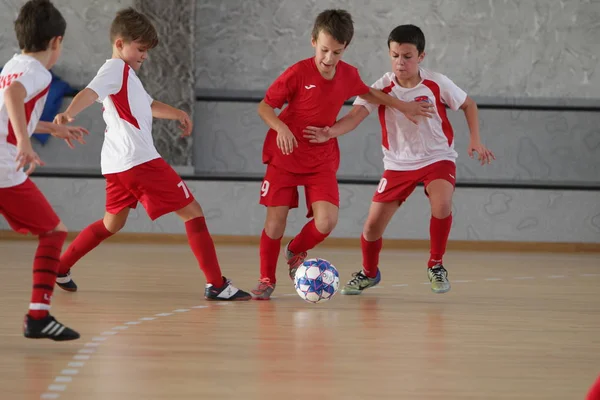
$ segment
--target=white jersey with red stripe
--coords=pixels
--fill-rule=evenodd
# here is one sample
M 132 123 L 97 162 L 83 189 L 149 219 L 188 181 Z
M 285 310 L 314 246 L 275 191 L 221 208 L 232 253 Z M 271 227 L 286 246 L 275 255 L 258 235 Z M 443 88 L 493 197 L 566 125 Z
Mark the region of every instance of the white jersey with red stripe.
M 28 178 L 22 168 L 17 171 L 17 141 L 13 127 L 10 121 L 5 103 L 4 95 L 5 91 L 12 82 L 20 82 L 26 90 L 25 107 L 28 136 L 33 134 L 43 111 L 52 78 L 51 74 L 45 66 L 36 59 L 30 56 L 22 54 L 16 54 L 3 68 L 0 74 L 0 188 L 13 187 L 21 184 Z
M 133 69 L 121 59 L 108 59 L 100 69 L 95 77 L 87 87 L 99 95 L 97 101 L 103 103 L 103 117 L 106 124 L 105 137 L 101 154 L 101 168 L 103 174 L 122 172 L 149 161 L 161 157 L 154 145 L 152 134 L 152 114 L 151 105 L 153 100 L 144 88 L 140 80 Z
M 418 125 L 413 123 L 402 113 L 392 108 L 371 104 L 359 98 L 355 100 L 354 105 L 363 105 L 370 113 L 377 108 L 382 130 L 382 147 L 384 155 L 384 169 L 389 170 L 417 170 L 439 161 L 447 160 L 455 162 L 457 154 L 454 148 L 454 133 L 446 113 L 446 106 L 453 110 L 458 110 L 467 98 L 467 94 L 448 78 L 442 74 L 424 69 L 420 69 L 421 82 L 413 88 L 404 88 L 397 83 L 394 73 L 389 72 L 373 84 L 373 88 L 379 89 L 405 102 L 418 101 L 430 102 L 436 107 L 432 118 L 419 117 Z

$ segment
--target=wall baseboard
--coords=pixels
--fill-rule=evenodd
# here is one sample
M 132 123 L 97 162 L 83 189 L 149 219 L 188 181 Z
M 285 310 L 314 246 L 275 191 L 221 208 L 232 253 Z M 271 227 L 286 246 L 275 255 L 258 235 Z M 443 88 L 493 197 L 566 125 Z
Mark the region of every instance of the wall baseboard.
M 449 251 L 503 252 L 540 252 L 563 253 L 600 253 L 600 243 L 552 242 L 525 242 L 450 240 L 447 247 Z M 150 244 L 187 244 L 187 236 L 183 234 L 143 233 L 122 232 L 106 240 L 113 243 Z M 429 240 L 397 239 L 384 239 L 384 247 L 390 249 L 419 250 L 429 250 Z M 260 240 L 260 236 L 213 235 L 214 244 L 243 245 L 253 245 L 258 247 Z M 360 244 L 359 238 L 332 238 L 327 239 L 320 247 L 359 248 Z M 36 240 L 36 236 L 19 234 L 12 231 L 0 230 L 0 240 Z M 79 232 L 69 232 L 67 240 L 73 240 Z M 281 243 L 286 243 L 292 238 L 284 237 Z

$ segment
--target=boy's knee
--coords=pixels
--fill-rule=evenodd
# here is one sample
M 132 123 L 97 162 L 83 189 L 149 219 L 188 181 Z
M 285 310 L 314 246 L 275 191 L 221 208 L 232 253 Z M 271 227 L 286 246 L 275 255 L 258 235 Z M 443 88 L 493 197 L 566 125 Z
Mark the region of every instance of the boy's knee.
M 338 220 L 337 215 L 325 215 L 315 219 L 315 225 L 318 231 L 323 234 L 327 234 L 334 230 Z
M 431 201 L 431 211 L 432 215 L 436 218 L 441 219 L 448 217 L 452 211 L 452 200 L 446 201 Z
M 282 237 L 285 231 L 286 225 L 286 220 L 283 221 L 271 219 L 266 221 L 264 228 L 266 234 L 272 239 L 278 239 Z
M 367 221 L 364 226 L 363 229 L 363 234 L 364 238 L 368 241 L 373 241 L 377 240 L 383 235 L 383 231 L 382 230 L 377 224 Z

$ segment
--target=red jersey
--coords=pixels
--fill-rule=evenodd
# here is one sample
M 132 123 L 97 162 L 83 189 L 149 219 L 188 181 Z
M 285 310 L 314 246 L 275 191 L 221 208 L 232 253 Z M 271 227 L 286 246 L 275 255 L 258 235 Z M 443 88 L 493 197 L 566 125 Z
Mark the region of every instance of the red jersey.
M 278 117 L 287 125 L 296 138 L 298 145 L 291 154 L 285 156 L 276 144 L 277 131 L 269 129 L 263 148 L 263 163 L 273 165 L 290 172 L 299 174 L 326 171 L 338 171 L 340 155 L 337 139 L 332 139 L 322 144 L 313 144 L 303 137 L 303 129 L 308 126 L 332 126 L 335 122 L 344 102 L 352 97 L 368 93 L 370 89 L 362 80 L 356 68 L 342 61 L 337 64 L 334 78 L 330 80 L 325 79 L 318 70 L 313 57 L 299 62 L 290 67 L 274 81 L 267 91 L 264 99 L 265 103 L 274 108 L 282 108 L 286 100 L 288 104 Z

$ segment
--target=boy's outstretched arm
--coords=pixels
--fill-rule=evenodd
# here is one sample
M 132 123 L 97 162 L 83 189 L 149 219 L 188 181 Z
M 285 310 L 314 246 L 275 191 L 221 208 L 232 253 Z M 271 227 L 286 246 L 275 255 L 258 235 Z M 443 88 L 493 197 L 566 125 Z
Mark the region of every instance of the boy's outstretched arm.
M 396 109 L 401 112 L 411 121 L 416 124 L 418 123 L 417 117 L 422 116 L 430 118 L 434 112 L 434 105 L 426 102 L 404 102 L 377 89 L 371 87 L 368 93 L 358 96 L 362 99 L 370 103 L 375 104 L 382 105 Z
M 308 126 L 302 131 L 305 133 L 304 137 L 308 139 L 312 143 L 322 143 L 327 141 L 327 140 L 341 136 L 353 130 L 369 115 L 369 111 L 363 105 L 355 105 L 348 113 L 331 127 L 318 127 Z
M 25 87 L 19 82 L 14 82 L 4 91 L 4 99 L 10 123 L 13 129 L 16 139 L 17 151 L 17 171 L 26 165 L 30 165 L 26 172 L 28 175 L 34 171 L 37 165 L 44 165 L 44 164 L 32 147 L 31 141 L 27 129 L 27 122 L 24 103 L 27 93 Z
M 184 137 L 190 136 L 192 132 L 193 126 L 191 119 L 188 114 L 184 111 L 176 108 L 164 103 L 154 100 L 151 105 L 152 115 L 155 118 L 159 119 L 178 120 L 180 124 L 179 128 L 182 129 L 183 132 L 181 136 Z
M 34 133 L 47 133 L 51 135 L 65 140 L 67 144 L 70 148 L 74 149 L 72 141 L 73 139 L 81 144 L 85 144 L 85 140 L 83 138 L 84 135 L 88 135 L 89 131 L 82 127 L 77 126 L 73 126 L 59 125 L 51 122 L 43 121 L 39 121 L 35 128 Z
M 464 112 L 470 133 L 470 141 L 468 149 L 468 153 L 471 158 L 475 157 L 473 154 L 475 151 L 478 155 L 478 159 L 482 165 L 486 163 L 491 163 L 492 159 L 495 160 L 494 154 L 481 143 L 479 128 L 478 109 L 476 102 L 468 96 L 460 108 Z
M 98 94 L 90 88 L 85 88 L 76 95 L 70 104 L 65 112 L 56 115 L 53 122 L 56 124 L 63 125 L 73 121 L 76 116 L 82 111 L 93 104 L 98 98 Z
M 259 104 L 258 109 L 258 113 L 261 118 L 269 127 L 277 132 L 277 137 L 276 142 L 279 149 L 286 155 L 293 152 L 294 147 L 298 147 L 298 143 L 295 137 L 288 127 L 277 115 L 272 107 L 263 100 Z

